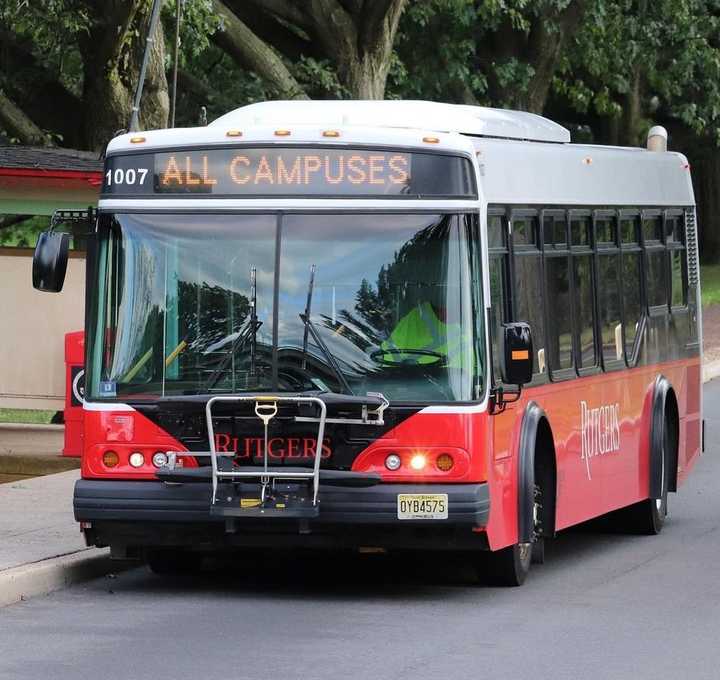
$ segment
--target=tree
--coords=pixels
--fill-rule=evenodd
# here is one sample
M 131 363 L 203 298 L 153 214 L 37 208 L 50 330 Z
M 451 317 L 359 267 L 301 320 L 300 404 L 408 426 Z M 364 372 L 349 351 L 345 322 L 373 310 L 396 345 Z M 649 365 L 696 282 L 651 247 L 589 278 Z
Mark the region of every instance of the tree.
M 222 21 L 222 26 L 213 37 L 214 42 L 245 66 L 264 78 L 280 96 L 291 98 L 305 98 L 307 93 L 285 60 L 324 60 L 332 64 L 338 79 L 350 97 L 361 99 L 383 99 L 387 77 L 392 62 L 393 46 L 399 22 L 407 0 L 213 0 L 214 6 Z
M 26 143 L 39 143 L 38 133 L 67 145 L 99 150 L 118 130 L 127 126 L 148 28 L 152 0 L 0 0 L 0 85 L 6 96 L 0 100 L 0 119 L 6 131 Z M 157 30 L 148 69 L 141 116 L 142 125 L 149 128 L 165 126 L 167 120 L 168 102 L 163 33 Z
M 470 104 L 483 104 L 531 111 L 541 113 L 545 106 L 555 74 L 560 65 L 568 43 L 587 11 L 589 0 L 485 0 L 433 0 L 418 4 L 409 9 L 400 28 L 398 51 L 403 66 L 393 82 L 399 96 L 427 96 L 430 91 L 439 99 Z M 427 49 L 427 36 L 432 36 L 432 49 Z

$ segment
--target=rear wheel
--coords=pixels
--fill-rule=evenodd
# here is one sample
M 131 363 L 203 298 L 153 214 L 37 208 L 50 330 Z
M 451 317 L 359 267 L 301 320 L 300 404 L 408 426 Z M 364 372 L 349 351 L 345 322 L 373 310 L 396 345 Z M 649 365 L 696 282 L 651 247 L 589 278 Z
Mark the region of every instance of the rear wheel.
M 671 453 L 672 439 L 669 426 L 666 420 L 663 437 L 663 451 L 660 457 L 661 471 L 661 498 L 644 500 L 621 511 L 615 525 L 633 533 L 648 535 L 656 535 L 660 533 L 664 525 L 665 519 L 668 513 L 668 461 Z

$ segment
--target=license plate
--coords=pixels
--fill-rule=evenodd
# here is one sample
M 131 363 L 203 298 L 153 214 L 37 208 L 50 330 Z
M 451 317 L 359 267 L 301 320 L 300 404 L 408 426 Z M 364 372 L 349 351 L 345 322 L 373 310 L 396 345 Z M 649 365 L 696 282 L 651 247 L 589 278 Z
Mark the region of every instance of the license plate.
M 438 520 L 443 520 L 448 518 L 448 494 L 398 494 L 397 501 L 397 515 L 399 520 L 421 520 L 425 519 Z

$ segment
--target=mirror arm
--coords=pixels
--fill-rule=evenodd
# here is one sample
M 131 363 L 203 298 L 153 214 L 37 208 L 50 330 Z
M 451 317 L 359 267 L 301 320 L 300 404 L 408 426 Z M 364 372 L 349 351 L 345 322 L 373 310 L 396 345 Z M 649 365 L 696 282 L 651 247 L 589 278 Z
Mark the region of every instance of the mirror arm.
M 497 415 L 504 412 L 508 404 L 512 404 L 520 400 L 522 392 L 522 385 L 517 385 L 517 391 L 506 393 L 504 388 L 502 384 L 499 384 L 491 390 L 490 397 L 490 407 L 489 411 L 490 415 Z M 507 399 L 505 394 L 508 394 L 515 397 L 512 399 Z

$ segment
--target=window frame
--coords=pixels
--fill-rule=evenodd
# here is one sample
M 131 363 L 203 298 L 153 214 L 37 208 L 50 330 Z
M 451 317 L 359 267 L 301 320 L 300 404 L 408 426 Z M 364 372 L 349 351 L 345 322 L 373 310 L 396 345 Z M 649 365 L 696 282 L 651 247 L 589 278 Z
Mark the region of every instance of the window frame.
M 516 274 L 515 257 L 538 257 L 540 282 L 541 286 L 545 278 L 543 244 L 542 210 L 537 208 L 515 207 L 509 207 L 505 214 L 508 221 L 508 236 L 507 245 L 509 253 L 509 263 L 508 272 L 509 280 L 511 320 L 517 322 L 529 322 L 529 319 L 519 319 L 517 297 L 514 284 L 516 280 Z M 531 243 L 525 243 L 515 244 L 513 222 L 518 218 L 529 218 L 534 219 L 534 237 Z M 545 384 L 549 381 L 549 369 L 547 359 L 545 360 L 543 372 L 534 372 L 529 387 Z M 547 326 L 545 295 L 540 295 L 543 308 L 539 311 L 543 324 L 543 335 L 546 336 Z M 538 348 L 533 341 L 533 365 L 535 364 Z M 546 339 L 543 345 L 547 345 Z
M 594 254 L 596 277 L 596 289 L 595 300 L 596 310 L 597 340 L 599 348 L 599 359 L 603 372 L 613 372 L 626 367 L 626 350 L 624 338 L 625 322 L 622 277 L 622 265 L 620 219 L 620 211 L 615 209 L 595 209 L 593 213 L 593 236 L 595 244 Z M 622 358 L 606 360 L 604 353 L 604 346 L 600 314 L 601 298 L 600 287 L 602 283 L 600 279 L 601 268 L 600 264 L 603 257 L 615 257 L 617 265 L 616 279 L 619 302 L 622 348 Z M 614 223 L 615 235 L 614 242 L 600 242 L 597 238 L 597 220 L 610 218 Z

